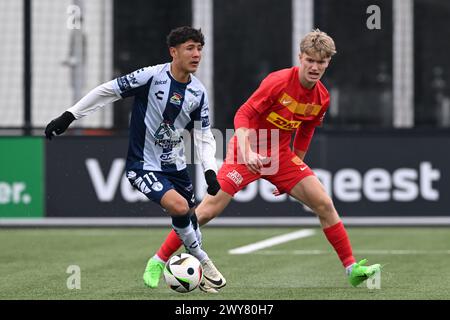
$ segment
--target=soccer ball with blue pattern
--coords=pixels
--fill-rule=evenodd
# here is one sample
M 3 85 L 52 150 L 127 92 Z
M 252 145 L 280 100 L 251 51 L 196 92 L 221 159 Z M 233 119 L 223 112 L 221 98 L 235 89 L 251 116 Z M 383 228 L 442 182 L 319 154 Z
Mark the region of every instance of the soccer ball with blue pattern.
M 163 272 L 165 281 L 171 289 L 177 292 L 184 293 L 190 292 L 198 287 L 202 279 L 203 275 L 203 270 L 200 261 L 192 255 L 186 253 L 182 253 L 177 255 L 172 256 L 166 264 Z

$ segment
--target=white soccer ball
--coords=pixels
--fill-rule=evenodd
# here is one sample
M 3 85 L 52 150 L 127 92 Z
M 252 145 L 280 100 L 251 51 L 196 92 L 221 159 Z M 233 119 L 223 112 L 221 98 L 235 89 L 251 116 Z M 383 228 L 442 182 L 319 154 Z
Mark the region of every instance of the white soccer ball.
M 172 290 L 182 293 L 192 292 L 191 291 L 197 288 L 201 281 L 203 276 L 203 270 L 200 261 L 192 255 L 186 253 L 182 253 L 177 255 L 172 256 L 166 264 L 163 272 L 165 281 Z

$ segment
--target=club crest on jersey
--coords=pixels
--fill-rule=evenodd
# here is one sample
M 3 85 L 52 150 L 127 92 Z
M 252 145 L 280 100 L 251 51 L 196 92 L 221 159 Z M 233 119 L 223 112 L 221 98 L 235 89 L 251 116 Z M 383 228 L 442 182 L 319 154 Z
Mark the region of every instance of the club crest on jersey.
M 318 115 L 322 107 L 320 104 L 308 103 L 301 103 L 297 101 L 286 93 L 282 93 L 284 94 L 278 100 L 280 104 L 288 109 L 297 116 L 305 116 L 307 117 L 312 115 L 314 116 Z
M 196 101 L 195 100 L 185 99 L 185 108 L 184 106 L 185 111 L 189 113 L 193 111 L 198 105 Z
M 154 135 L 155 141 L 155 145 L 157 145 L 165 149 L 173 148 L 182 142 L 182 137 L 176 130 L 173 124 L 168 123 L 166 122 L 162 122 L 157 130 Z
M 183 97 L 182 95 L 176 92 L 175 91 L 170 99 L 170 103 L 177 105 L 180 105 L 181 103 L 181 101 Z
M 314 110 L 314 105 L 312 104 L 306 104 L 305 110 L 304 111 L 304 115 L 306 116 L 310 116 Z

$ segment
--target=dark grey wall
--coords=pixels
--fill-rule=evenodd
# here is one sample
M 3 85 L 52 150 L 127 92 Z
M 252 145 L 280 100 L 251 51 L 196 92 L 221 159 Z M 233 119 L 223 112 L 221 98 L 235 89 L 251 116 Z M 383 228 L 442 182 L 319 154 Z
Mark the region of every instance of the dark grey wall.
M 357 134 L 346 132 L 317 132 L 307 156 L 306 161 L 322 181 L 332 196 L 339 213 L 344 216 L 449 216 L 450 200 L 450 173 L 448 165 L 450 161 L 450 154 L 442 149 L 450 143 L 450 132 L 432 133 L 406 131 L 402 132 L 361 132 Z M 124 167 L 127 144 L 127 138 L 93 137 L 70 137 L 64 136 L 46 144 L 46 198 L 47 216 L 88 217 L 162 217 L 166 214 L 155 204 L 139 200 L 139 193 L 133 190 L 124 176 Z M 260 180 L 237 195 L 222 216 L 312 216 L 300 204 L 286 197 L 274 199 L 271 195 L 273 186 L 264 183 Z M 191 167 L 191 178 L 196 185 L 195 170 Z

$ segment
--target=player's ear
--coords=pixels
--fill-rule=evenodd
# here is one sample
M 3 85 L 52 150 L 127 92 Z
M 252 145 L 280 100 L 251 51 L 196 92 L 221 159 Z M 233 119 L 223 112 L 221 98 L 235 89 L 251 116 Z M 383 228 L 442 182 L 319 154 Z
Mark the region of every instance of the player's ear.
M 175 59 L 177 56 L 177 48 L 175 47 L 169 47 L 169 52 L 172 58 Z

